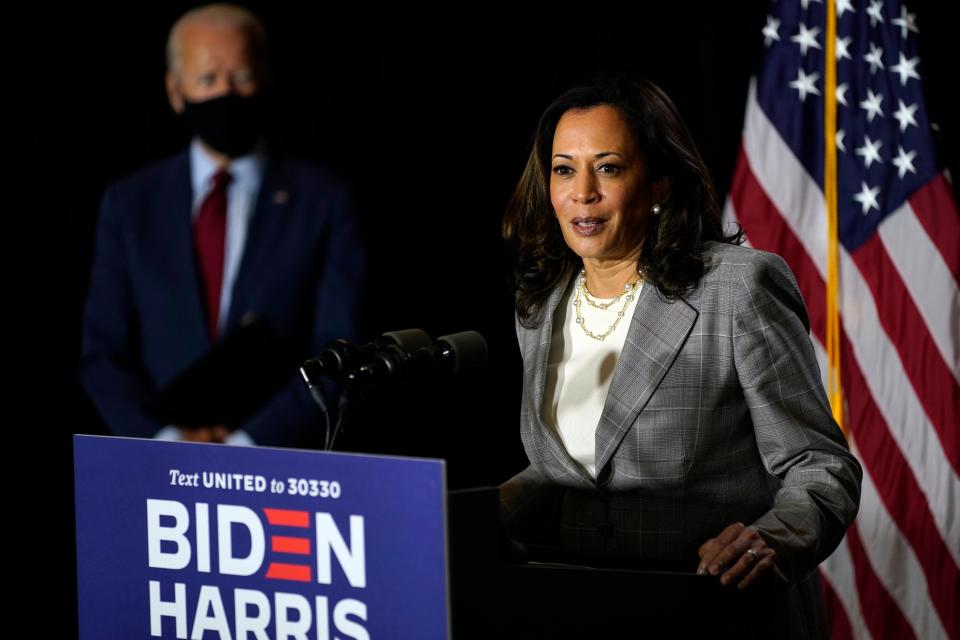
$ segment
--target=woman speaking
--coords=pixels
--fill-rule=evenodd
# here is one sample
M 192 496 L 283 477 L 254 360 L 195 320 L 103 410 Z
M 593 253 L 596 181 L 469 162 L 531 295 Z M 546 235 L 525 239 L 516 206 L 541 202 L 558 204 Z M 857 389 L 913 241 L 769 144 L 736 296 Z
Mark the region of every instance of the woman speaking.
M 529 159 L 505 215 L 503 231 L 515 257 L 517 333 L 524 364 L 521 437 L 531 465 L 501 486 L 501 512 L 507 531 L 517 538 L 548 542 L 582 562 L 679 568 L 718 576 L 722 584 L 744 588 L 769 571 L 791 584 L 795 607 L 808 613 L 820 594 L 815 567 L 834 550 L 857 511 L 861 471 L 830 411 L 810 340 L 806 310 L 791 270 L 777 255 L 739 246 L 740 234 L 725 236 L 714 188 L 689 133 L 669 98 L 648 80 L 606 78 L 566 91 L 540 118 Z

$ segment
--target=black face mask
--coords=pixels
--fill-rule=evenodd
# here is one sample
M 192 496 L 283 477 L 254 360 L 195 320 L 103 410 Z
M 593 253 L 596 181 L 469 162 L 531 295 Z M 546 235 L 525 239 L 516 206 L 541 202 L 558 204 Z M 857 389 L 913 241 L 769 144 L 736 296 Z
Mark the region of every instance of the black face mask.
M 199 102 L 184 101 L 183 115 L 196 135 L 211 148 L 230 157 L 238 157 L 251 152 L 259 139 L 263 129 L 263 98 L 259 93 L 248 96 L 241 96 L 231 92 L 223 96 Z

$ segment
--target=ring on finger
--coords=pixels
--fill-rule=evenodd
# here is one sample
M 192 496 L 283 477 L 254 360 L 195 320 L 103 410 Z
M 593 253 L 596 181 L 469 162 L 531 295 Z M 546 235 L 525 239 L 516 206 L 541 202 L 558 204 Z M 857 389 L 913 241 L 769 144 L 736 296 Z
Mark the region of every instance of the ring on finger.
M 752 548 L 748 548 L 750 549 L 747 549 L 746 553 L 749 554 L 754 562 L 758 559 L 758 554 L 756 550 Z

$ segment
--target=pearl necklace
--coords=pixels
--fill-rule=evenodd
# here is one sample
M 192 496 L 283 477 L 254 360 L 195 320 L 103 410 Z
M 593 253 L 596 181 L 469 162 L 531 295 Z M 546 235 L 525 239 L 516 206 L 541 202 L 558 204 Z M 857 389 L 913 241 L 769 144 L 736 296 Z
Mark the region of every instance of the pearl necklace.
M 620 321 L 624 317 L 627 308 L 634 298 L 636 289 L 640 283 L 639 279 L 631 283 L 626 284 L 622 293 L 605 303 L 600 303 L 592 300 L 586 288 L 586 280 L 585 271 L 581 271 L 576 288 L 576 294 L 573 302 L 576 315 L 576 322 L 588 337 L 600 341 L 604 340 L 613 333 Z M 623 306 L 617 313 L 616 317 L 610 327 L 603 334 L 596 334 L 587 328 L 581 312 L 582 300 L 586 300 L 588 305 L 601 310 L 606 310 L 618 302 L 621 298 L 625 298 Z

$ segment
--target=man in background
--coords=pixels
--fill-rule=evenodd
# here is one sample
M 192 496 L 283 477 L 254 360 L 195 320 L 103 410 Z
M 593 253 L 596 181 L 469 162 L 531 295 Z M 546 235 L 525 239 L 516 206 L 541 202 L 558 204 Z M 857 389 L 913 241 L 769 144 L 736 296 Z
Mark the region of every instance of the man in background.
M 81 381 L 108 427 L 115 435 L 276 446 L 308 446 L 316 441 L 322 414 L 290 367 L 289 377 L 249 414 L 231 424 L 214 418 L 205 424 L 177 423 L 152 409 L 159 392 L 204 358 L 226 337 L 255 318 L 302 360 L 316 353 L 331 339 L 355 338 L 365 259 L 348 190 L 338 179 L 314 166 L 267 155 L 263 147 L 264 99 L 269 77 L 263 24 L 246 9 L 218 3 L 189 11 L 175 23 L 168 38 L 166 86 L 171 107 L 185 118 L 195 135 L 187 148 L 110 186 L 103 197 L 97 230 L 95 255 L 83 324 Z

